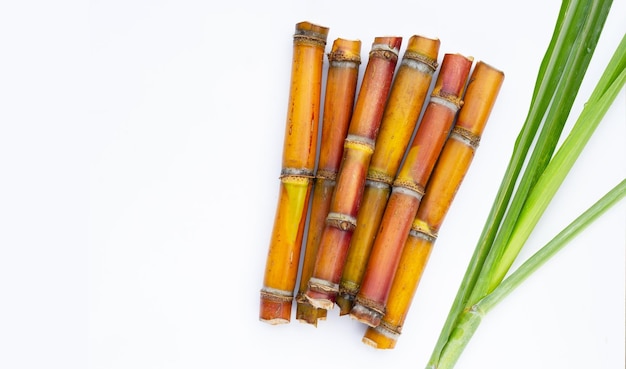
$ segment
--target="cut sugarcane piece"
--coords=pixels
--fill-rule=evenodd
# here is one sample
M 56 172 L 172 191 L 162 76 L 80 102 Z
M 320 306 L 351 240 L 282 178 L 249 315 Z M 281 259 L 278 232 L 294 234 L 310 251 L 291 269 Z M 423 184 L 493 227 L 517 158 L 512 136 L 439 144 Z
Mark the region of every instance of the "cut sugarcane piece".
M 293 42 L 293 53 L 290 90 L 284 140 L 279 195 L 266 263 L 263 286 L 260 292 L 260 306 L 259 319 L 270 324 L 282 324 L 290 322 L 293 296 L 297 278 L 301 247 L 310 193 L 315 167 L 324 54 L 328 28 L 307 22 L 299 22 L 296 26 Z
M 299 290 L 296 299 L 296 319 L 301 322 L 316 325 L 318 320 L 326 318 L 327 310 L 313 307 L 304 296 L 312 273 L 320 239 L 330 207 L 330 203 L 343 153 L 343 146 L 353 109 L 359 72 L 361 44 L 359 40 L 347 40 L 339 38 L 333 42 L 332 50 L 328 55 L 329 62 L 325 94 L 321 139 L 318 164 L 312 197 L 307 237 L 301 271 Z

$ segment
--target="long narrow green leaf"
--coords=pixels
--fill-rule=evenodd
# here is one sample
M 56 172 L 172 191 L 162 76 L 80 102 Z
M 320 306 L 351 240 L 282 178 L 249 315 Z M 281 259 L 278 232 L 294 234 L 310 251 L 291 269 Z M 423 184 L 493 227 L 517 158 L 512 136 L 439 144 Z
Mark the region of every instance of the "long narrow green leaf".
M 558 69 L 562 62 L 564 54 L 554 51 L 565 48 L 568 31 L 572 28 L 574 11 L 572 9 L 579 5 L 579 0 L 563 0 L 559 12 L 551 40 L 541 63 L 534 89 L 528 114 L 514 145 L 513 153 L 496 196 L 479 240 L 471 259 L 447 318 L 434 349 L 429 363 L 434 367 L 460 312 L 464 307 L 495 236 L 500 222 L 505 213 L 517 177 L 523 165 L 525 156 L 531 145 L 540 123 L 539 113 L 543 111 L 549 103 L 549 98 L 562 75 L 562 69 Z
M 464 310 L 457 324 L 450 337 L 449 343 L 445 347 L 440 359 L 438 369 L 452 369 L 482 321 L 483 317 L 531 275 L 562 249 L 577 235 L 613 206 L 626 196 L 626 178 L 588 209 L 565 228 L 556 236 L 525 262 L 490 293 L 468 309 Z
M 494 289 L 504 277 L 534 228 L 579 156 L 612 103 L 626 83 L 626 59 L 626 35 L 619 46 L 616 54 L 618 58 L 617 63 L 622 66 L 621 72 L 600 98 L 592 103 L 587 103 L 571 132 L 565 140 L 547 167 L 528 197 L 524 207 L 519 216 L 517 223 L 504 253 L 494 272 L 490 287 Z M 613 68 L 604 74 L 613 77 Z
M 454 325 L 450 329 L 446 342 L 438 353 L 437 362 L 430 360 L 428 368 L 452 369 L 486 313 L 506 296 L 533 272 L 543 264 L 570 240 L 609 208 L 626 195 L 626 178 L 567 227 L 545 246 L 506 279 L 492 289 L 494 290 L 473 304 L 460 311 Z M 626 83 L 626 35 L 625 35 L 607 66 L 574 126 L 566 139 L 548 165 L 528 198 L 527 205 L 522 214 L 542 212 L 543 203 L 539 201 L 547 192 L 548 198 L 551 199 L 583 149 L 588 140 L 614 100 Z M 531 215 L 529 219 L 535 219 Z M 534 225 L 528 228 L 534 229 Z
M 576 236 L 590 225 L 594 221 L 622 199 L 626 196 L 626 178 L 614 187 L 591 207 L 578 217 L 549 242 L 530 257 L 505 279 L 488 295 L 477 303 L 479 310 L 486 314 L 489 311 L 506 297 L 531 275 L 561 250 Z
M 439 358 L 476 282 L 484 261 L 491 247 L 507 208 L 518 177 L 536 133 L 544 115 L 545 111 L 551 102 L 556 86 L 563 77 L 564 61 L 570 55 L 563 51 L 571 47 L 571 39 L 580 27 L 580 12 L 575 11 L 589 3 L 581 0 L 564 0 L 561 6 L 551 41 L 542 61 L 533 93 L 528 115 L 515 143 L 512 155 L 497 193 L 487 219 L 456 296 L 447 317 L 428 364 L 429 368 L 436 368 Z
M 612 3 L 612 1 L 594 1 L 577 9 L 577 15 L 583 20 L 576 38 L 571 46 L 565 50 L 569 55 L 564 68 L 564 78 L 560 81 L 551 104 L 545 116 L 544 125 L 515 193 L 493 244 L 492 249 L 484 264 L 482 272 L 471 296 L 466 305 L 471 305 L 488 293 L 501 281 L 502 275 L 493 273 L 494 268 L 500 270 L 503 265 L 501 260 L 508 247 L 508 242 L 512 234 L 529 193 L 548 164 L 555 149 L 591 59 Z

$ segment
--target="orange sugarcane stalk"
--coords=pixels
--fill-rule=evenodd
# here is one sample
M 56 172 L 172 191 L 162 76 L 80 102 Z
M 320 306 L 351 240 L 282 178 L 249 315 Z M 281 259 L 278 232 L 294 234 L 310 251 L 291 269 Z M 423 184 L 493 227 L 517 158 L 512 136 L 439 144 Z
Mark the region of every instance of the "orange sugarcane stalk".
M 357 40 L 347 40 L 339 38 L 333 42 L 332 50 L 328 55 L 329 62 L 326 85 L 321 139 L 317 171 L 313 191 L 306 244 L 300 279 L 299 289 L 297 297 L 296 319 L 302 322 L 317 325 L 318 319 L 325 319 L 327 310 L 314 307 L 304 297 L 313 269 L 320 239 L 330 207 L 330 202 L 335 185 L 336 178 L 343 154 L 343 144 L 346 137 L 354 105 L 360 61 L 361 42 Z
M 458 119 L 437 163 L 426 189 L 426 193 L 415 217 L 393 281 L 386 307 L 386 312 L 377 328 L 368 327 L 363 338 L 363 342 L 379 349 L 389 349 L 394 348 L 409 310 L 411 303 L 444 219 L 471 163 L 488 119 L 495 102 L 505 75 L 500 71 L 482 62 L 478 62 L 472 74 Z
M 297 23 L 293 41 L 293 53 L 290 92 L 286 125 L 285 130 L 279 196 L 266 263 L 263 285 L 260 294 L 260 320 L 272 324 L 281 324 L 290 322 L 293 294 L 297 278 L 301 247 L 316 159 L 324 52 L 329 28 L 306 22 Z
M 350 314 L 352 318 L 374 327 L 378 325 L 385 311 L 385 305 L 398 262 L 424 191 L 425 186 L 447 138 L 457 113 L 462 104 L 462 97 L 472 64 L 473 59 L 457 54 L 445 54 L 440 71 L 428 104 L 404 162 L 393 184 L 393 188 L 374 242 L 361 285 Z
M 351 236 L 356 226 L 356 218 L 362 196 L 367 170 L 374 150 L 375 142 L 392 82 L 402 37 L 376 37 L 373 43 L 359 93 L 344 144 L 344 152 L 335 190 L 332 197 L 329 211 L 322 234 L 314 267 L 305 296 L 313 306 L 327 310 L 333 307 L 337 293 L 340 278 Z
M 349 314 L 363 275 L 373 240 L 380 223 L 393 181 L 409 143 L 428 93 L 432 80 L 432 76 L 438 65 L 437 60 L 440 44 L 440 40 L 414 35 L 410 39 L 395 77 L 383 116 L 373 155 L 369 166 L 360 208 L 357 217 L 357 226 L 351 240 L 343 270 L 336 302 L 340 309 L 340 315 Z

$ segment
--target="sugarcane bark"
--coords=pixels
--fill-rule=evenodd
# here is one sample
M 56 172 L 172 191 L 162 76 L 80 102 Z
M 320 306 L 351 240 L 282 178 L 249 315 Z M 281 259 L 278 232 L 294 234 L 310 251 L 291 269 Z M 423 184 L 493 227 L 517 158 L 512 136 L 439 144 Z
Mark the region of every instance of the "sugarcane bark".
M 411 230 L 400 259 L 388 298 L 385 315 L 377 328 L 368 328 L 362 341 L 381 350 L 394 348 L 411 305 L 439 231 L 473 159 L 482 134 L 504 78 L 502 72 L 480 61 L 472 74 L 458 120 L 443 150 L 429 182 L 424 197 L 412 224 Z
M 323 59 L 328 28 L 306 22 L 297 23 L 293 41 L 293 52 L 290 89 L 287 116 L 285 127 L 282 162 L 278 200 L 266 263 L 263 285 L 260 294 L 260 306 L 259 319 L 270 324 L 282 324 L 290 322 L 293 294 L 297 278 L 299 261 L 304 229 L 316 160 Z
M 328 56 L 329 63 L 326 87 L 319 160 L 314 187 L 308 231 L 298 293 L 297 300 L 296 318 L 301 322 L 316 325 L 319 319 L 325 319 L 327 310 L 313 307 L 304 296 L 312 273 L 321 236 L 329 210 L 331 198 L 335 188 L 336 178 L 343 154 L 343 145 L 352 113 L 356 91 L 360 54 L 361 42 L 338 38 L 333 43 L 332 49 Z
M 458 54 L 445 54 L 438 78 L 423 117 L 403 163 L 393 184 L 393 189 L 381 221 L 380 227 L 375 239 L 359 291 L 355 299 L 355 303 L 350 313 L 350 317 L 376 328 L 385 312 L 385 307 L 393 278 L 411 227 L 411 223 L 414 218 L 425 190 L 425 185 L 440 154 L 461 104 L 461 100 L 472 64 L 472 59 Z
M 374 149 L 375 142 L 392 82 L 402 38 L 398 37 L 376 37 L 373 43 L 345 141 L 342 161 L 325 226 L 323 230 L 313 271 L 305 295 L 312 305 L 328 310 L 334 306 L 340 278 L 351 237 L 356 226 L 356 218 L 362 197 L 367 171 Z
M 357 226 L 352 237 L 342 274 L 340 286 L 340 293 L 336 301 L 340 308 L 340 314 L 344 315 L 349 313 L 360 284 L 375 235 L 378 229 L 390 192 L 392 183 L 413 133 L 429 90 L 433 74 L 437 67 L 437 58 L 440 44 L 439 40 L 415 35 L 411 37 L 399 68 L 394 80 L 383 116 L 373 155 L 368 170 L 362 201 L 357 217 Z

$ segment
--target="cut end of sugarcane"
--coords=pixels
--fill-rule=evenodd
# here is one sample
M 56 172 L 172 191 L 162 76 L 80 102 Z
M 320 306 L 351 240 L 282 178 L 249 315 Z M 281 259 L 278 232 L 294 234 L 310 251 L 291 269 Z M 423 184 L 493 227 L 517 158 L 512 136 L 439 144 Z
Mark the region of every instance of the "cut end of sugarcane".
M 352 309 L 354 305 L 354 295 L 346 293 L 341 293 L 341 294 L 337 296 L 336 303 L 340 309 L 339 314 L 341 316 L 348 315 Z
M 292 297 L 284 294 L 278 293 L 274 290 L 269 288 L 265 288 L 261 291 L 259 321 L 274 325 L 286 324 L 290 322 L 292 306 Z
M 399 335 L 399 332 L 393 330 L 386 326 L 383 321 L 380 325 L 374 328 L 368 327 L 362 339 L 362 342 L 367 345 L 373 347 L 377 349 L 394 349 Z
M 380 324 L 383 314 L 380 312 L 365 306 L 357 302 L 351 310 L 350 313 L 350 317 L 362 323 L 366 324 L 370 327 L 376 327 Z
M 309 281 L 309 287 L 304 296 L 306 299 L 313 307 L 321 309 L 329 310 L 333 309 L 338 291 L 338 284 L 322 279 L 311 277 Z
M 305 294 L 307 300 L 313 307 L 326 310 L 331 310 L 334 306 L 334 299 L 330 296 L 328 294 L 314 291 L 307 291 L 306 296 Z
M 304 323 L 312 325 L 316 328 L 318 321 L 322 320 L 326 320 L 327 314 L 327 310 L 317 308 L 311 305 L 307 300 L 302 301 L 298 301 L 296 309 L 296 318 L 300 323 Z

